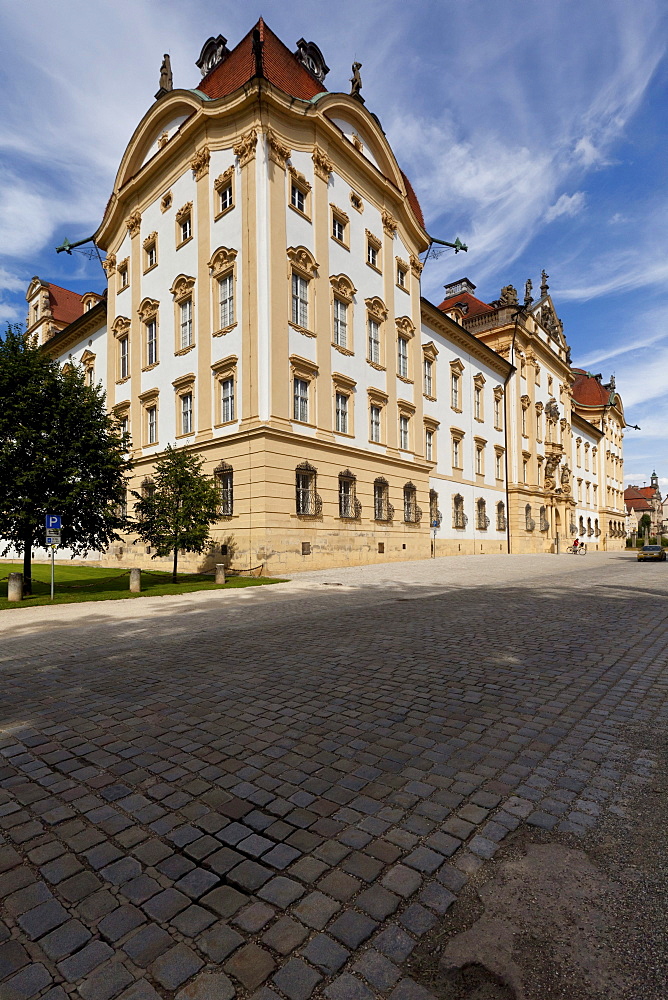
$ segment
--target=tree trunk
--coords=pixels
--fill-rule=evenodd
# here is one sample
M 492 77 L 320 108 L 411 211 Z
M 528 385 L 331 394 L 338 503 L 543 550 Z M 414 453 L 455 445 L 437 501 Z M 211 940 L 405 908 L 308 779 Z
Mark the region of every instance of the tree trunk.
M 24 596 L 28 596 L 32 595 L 31 560 L 32 556 L 32 537 L 28 536 L 24 542 L 23 567 L 23 592 Z
M 175 547 L 173 557 L 173 566 L 172 581 L 175 585 L 177 582 L 177 573 L 178 553 L 178 549 L 179 548 Z

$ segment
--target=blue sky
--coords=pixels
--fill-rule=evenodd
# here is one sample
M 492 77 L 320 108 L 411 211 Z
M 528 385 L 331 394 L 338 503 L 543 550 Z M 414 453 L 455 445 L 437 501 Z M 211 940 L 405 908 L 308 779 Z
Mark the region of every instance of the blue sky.
M 473 0 L 293 0 L 290 4 L 268 0 L 258 7 L 219 0 L 25 0 L 0 0 L 0 82 L 4 99 L 0 130 L 0 323 L 25 319 L 25 288 L 33 275 L 82 291 L 103 288 L 102 269 L 80 256 L 55 255 L 53 248 L 63 240 L 89 236 L 97 227 L 121 156 L 133 129 L 154 99 L 163 51 L 171 54 L 175 86 L 196 87 L 200 74 L 194 64 L 205 38 L 222 33 L 235 46 L 260 14 L 289 47 L 302 36 L 319 44 L 331 69 L 327 88 L 348 91 L 351 61 L 360 60 L 366 106 L 378 115 L 399 160 L 419 194 L 430 235 L 449 240 L 458 235 L 471 247 L 468 253 L 429 261 L 423 276 L 423 294 L 439 303 L 444 283 L 466 274 L 477 286 L 480 297 L 490 301 L 510 282 L 520 290 L 529 276 L 537 287 L 543 266 L 577 366 L 616 377 L 628 420 L 642 429 L 626 431 L 626 482 L 647 482 L 654 466 L 668 492 L 668 254 L 668 189 L 666 185 L 668 80 L 668 7 L 663 0 Z

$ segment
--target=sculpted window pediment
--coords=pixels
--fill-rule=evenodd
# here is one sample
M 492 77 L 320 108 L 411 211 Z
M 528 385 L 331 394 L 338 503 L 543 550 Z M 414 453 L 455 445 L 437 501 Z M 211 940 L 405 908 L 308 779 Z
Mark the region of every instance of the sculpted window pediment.
M 332 378 L 335 388 L 344 390 L 351 393 L 355 388 L 357 384 L 356 380 L 344 374 L 336 372 L 332 372 Z
M 499 401 L 503 397 L 504 393 L 503 387 L 501 385 L 497 385 L 493 391 L 494 398 Z
M 141 303 L 138 309 L 138 313 L 143 323 L 146 322 L 156 316 L 159 308 L 159 302 L 150 298 L 145 298 Z
M 433 341 L 427 343 L 422 345 L 422 351 L 425 358 L 433 362 L 436 360 L 439 351 L 436 345 Z
M 456 359 L 450 362 L 450 368 L 452 373 L 458 375 L 462 375 L 465 369 L 464 365 L 460 359 Z
M 396 319 L 396 327 L 398 332 L 405 338 L 410 339 L 415 335 L 415 327 L 411 319 L 407 316 L 403 316 Z
M 118 316 L 114 321 L 111 328 L 112 335 L 117 338 L 122 338 L 128 334 L 131 326 L 131 321 L 128 317 L 122 316 Z
M 151 246 L 157 239 L 157 232 L 154 231 L 146 237 L 146 238 L 143 242 L 143 246 L 144 250 L 148 250 Z
M 236 372 L 238 361 L 238 357 L 235 355 L 231 355 L 211 365 L 211 370 L 218 379 L 224 376 L 234 375 Z
M 191 387 L 194 385 L 196 378 L 195 373 L 189 373 L 179 377 L 172 382 L 174 389 L 178 392 L 182 391 Z
M 235 248 L 219 247 L 213 254 L 208 263 L 208 266 L 214 278 L 234 265 L 238 252 Z
M 180 274 L 174 281 L 170 289 L 170 293 L 174 296 L 177 302 L 185 298 L 192 293 L 196 281 L 195 277 Z
M 289 247 L 287 250 L 287 255 L 292 267 L 303 274 L 308 278 L 316 276 L 319 266 L 311 252 L 303 245 L 298 247 Z
M 384 407 L 388 401 L 388 394 L 382 390 L 368 386 L 367 393 L 370 402 Z
M 176 219 L 177 223 L 184 221 L 192 212 L 193 206 L 193 202 L 189 201 L 184 205 L 180 208 L 176 214 Z
M 377 296 L 365 299 L 365 302 L 369 315 L 380 322 L 384 322 L 387 318 L 388 312 L 387 308 L 382 300 Z
M 535 408 L 537 413 L 540 414 L 543 412 L 543 407 L 544 409 L 543 403 L 539 401 L 535 404 Z
M 346 302 L 351 302 L 357 291 L 350 278 L 343 273 L 338 275 L 330 276 L 330 283 L 336 295 Z
M 365 228 L 365 233 L 367 240 L 375 249 L 380 250 L 382 247 L 382 241 L 369 230 Z
M 289 358 L 291 373 L 307 380 L 311 380 L 318 376 L 319 371 L 319 367 L 315 362 L 297 355 L 291 355 Z
M 91 364 L 95 361 L 96 355 L 87 348 L 82 355 L 81 359 L 81 364 L 85 366 Z
M 234 165 L 231 165 L 214 180 L 214 188 L 218 193 L 228 185 L 230 180 L 234 176 L 235 169 Z
M 523 409 L 527 409 L 529 406 L 531 401 L 529 396 L 524 394 L 521 398 L 521 402 Z
M 485 376 L 481 373 L 479 373 L 474 376 L 473 381 L 476 388 L 483 388 L 486 382 Z
M 311 185 L 304 174 L 296 170 L 293 166 L 288 166 L 288 172 L 295 184 L 304 191 L 307 192 L 311 190 Z

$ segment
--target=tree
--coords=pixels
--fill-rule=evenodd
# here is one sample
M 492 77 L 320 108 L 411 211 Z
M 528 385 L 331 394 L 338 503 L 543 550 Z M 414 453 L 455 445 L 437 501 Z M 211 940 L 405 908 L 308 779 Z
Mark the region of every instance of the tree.
M 641 537 L 648 535 L 651 529 L 651 517 L 649 513 L 646 513 L 642 515 L 639 523 L 638 532 Z
M 151 558 L 173 556 L 172 580 L 176 584 L 179 550 L 201 553 L 206 547 L 209 537 L 209 526 L 220 518 L 220 496 L 216 483 L 202 472 L 203 460 L 184 449 L 173 449 L 170 445 L 156 461 L 152 478 L 144 481 L 142 492 L 131 491 L 135 501 L 133 528 L 141 540 L 157 549 Z
M 104 548 L 120 537 L 116 532 L 125 526 L 126 475 L 131 467 L 126 454 L 127 442 L 115 418 L 107 413 L 102 388 L 85 384 L 85 373 L 79 365 L 62 367 L 30 338 L 26 338 L 19 325 L 8 325 L 4 341 L 0 339 L 0 534 L 6 555 L 12 546 L 23 553 L 24 594 L 32 594 L 31 563 L 33 546 L 44 546 L 46 514 L 62 515 L 62 544 L 77 555 Z

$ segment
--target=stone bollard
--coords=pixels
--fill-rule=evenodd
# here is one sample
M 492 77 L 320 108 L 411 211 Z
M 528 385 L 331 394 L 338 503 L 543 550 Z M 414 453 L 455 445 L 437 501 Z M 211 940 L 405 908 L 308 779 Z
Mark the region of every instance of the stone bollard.
M 23 573 L 10 573 L 8 577 L 8 601 L 21 601 L 23 597 Z
M 130 570 L 129 587 L 131 593 L 141 593 L 141 568 L 131 568 Z
M 225 570 L 225 564 L 216 564 L 215 571 L 215 583 L 218 584 L 223 585 L 226 583 Z

